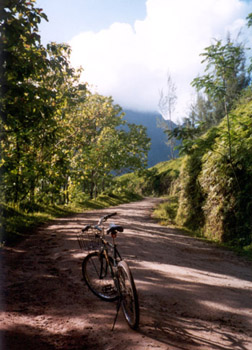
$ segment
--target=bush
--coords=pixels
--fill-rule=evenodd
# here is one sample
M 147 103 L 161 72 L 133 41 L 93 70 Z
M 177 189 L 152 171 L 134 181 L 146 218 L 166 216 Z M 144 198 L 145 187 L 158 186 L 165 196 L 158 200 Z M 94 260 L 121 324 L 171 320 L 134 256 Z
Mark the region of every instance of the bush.
M 154 213 L 154 217 L 160 220 L 161 220 L 162 223 L 169 224 L 174 224 L 175 222 L 175 218 L 177 213 L 178 205 L 178 197 L 176 196 L 169 196 L 169 197 L 165 202 L 160 204 L 157 209 L 155 209 Z
M 231 242 L 238 245 L 245 246 L 250 244 L 252 240 L 252 136 L 251 132 L 252 128 L 252 102 L 246 99 L 233 113 L 230 118 L 231 122 L 232 160 L 228 156 L 227 142 L 226 137 L 225 121 L 222 122 L 219 127 L 223 132 L 216 141 L 214 149 L 206 153 L 203 159 L 204 164 L 199 181 L 206 196 L 205 203 L 203 207 L 206 219 L 204 230 L 206 235 L 217 239 L 224 242 Z
M 249 246 L 252 241 L 252 128 L 252 99 L 250 90 L 230 116 L 231 132 L 232 158 L 229 157 L 228 140 L 228 134 L 225 118 L 218 126 L 208 131 L 204 136 L 197 140 L 190 153 L 184 160 L 179 179 L 180 183 L 179 205 L 177 215 L 175 220 L 176 224 L 184 226 L 202 233 L 207 237 L 222 242 L 228 242 L 234 245 L 241 246 Z
M 216 128 L 212 128 L 202 137 L 198 139 L 190 151 L 190 154 L 184 158 L 179 178 L 180 184 L 179 205 L 176 219 L 176 223 L 181 226 L 184 226 L 192 230 L 202 231 L 205 221 L 205 215 L 202 207 L 205 199 L 205 195 L 202 190 L 202 187 L 199 181 L 199 177 L 201 173 L 203 164 L 203 157 L 206 151 L 212 148 L 216 138 L 218 135 L 218 131 Z

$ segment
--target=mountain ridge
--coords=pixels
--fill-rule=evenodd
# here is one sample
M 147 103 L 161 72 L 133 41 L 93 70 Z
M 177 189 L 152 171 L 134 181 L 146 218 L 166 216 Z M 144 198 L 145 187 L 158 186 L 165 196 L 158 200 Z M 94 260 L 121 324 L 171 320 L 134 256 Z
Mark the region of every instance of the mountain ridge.
M 169 145 L 167 145 L 167 140 L 168 142 L 167 136 L 161 126 L 162 122 L 163 124 L 168 126 L 169 121 L 165 120 L 162 115 L 157 112 L 145 112 L 127 109 L 122 110 L 126 115 L 122 118 L 130 123 L 133 123 L 137 125 L 142 125 L 146 127 L 148 136 L 151 140 L 151 146 L 150 150 L 148 154 L 148 167 L 151 167 L 155 165 L 160 162 L 167 161 L 171 158 L 171 150 Z M 176 127 L 176 124 L 172 122 L 172 128 Z

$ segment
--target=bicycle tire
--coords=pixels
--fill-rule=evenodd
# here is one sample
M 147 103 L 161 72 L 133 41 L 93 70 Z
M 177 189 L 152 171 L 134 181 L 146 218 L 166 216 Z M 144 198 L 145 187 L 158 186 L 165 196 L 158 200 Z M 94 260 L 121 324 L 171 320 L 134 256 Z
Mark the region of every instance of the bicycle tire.
M 109 267 L 104 255 L 104 254 L 97 252 L 92 252 L 85 257 L 82 263 L 82 272 L 83 278 L 90 290 L 97 296 L 102 299 L 106 301 L 114 301 L 118 298 L 118 294 L 112 273 L 113 259 L 109 256 Z
M 132 329 L 138 328 L 139 322 L 140 313 L 139 308 L 138 296 L 133 277 L 129 267 L 127 263 L 123 260 L 118 263 L 118 277 L 120 292 L 122 300 L 122 307 L 124 316 L 127 322 Z

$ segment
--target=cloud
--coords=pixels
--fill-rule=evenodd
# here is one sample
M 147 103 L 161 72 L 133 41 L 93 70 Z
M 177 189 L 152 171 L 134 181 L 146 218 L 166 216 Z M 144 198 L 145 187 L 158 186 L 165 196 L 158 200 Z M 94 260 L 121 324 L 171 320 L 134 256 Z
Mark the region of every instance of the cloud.
M 105 95 L 111 95 L 115 101 L 125 108 L 132 108 L 145 111 L 157 111 L 160 90 L 165 84 L 168 70 L 177 88 L 178 98 L 176 112 L 174 116 L 175 120 L 185 116 L 193 93 L 190 83 L 202 70 L 200 53 L 208 46 L 213 38 L 225 38 L 228 32 L 235 36 L 242 27 L 246 26 L 246 17 L 252 10 L 252 1 L 246 2 L 238 0 L 146 0 L 146 7 L 147 13 L 145 19 L 135 21 L 134 26 L 124 23 L 113 23 L 110 27 L 98 32 L 87 32 L 81 33 L 70 41 L 72 49 L 72 55 L 71 59 L 74 66 L 80 66 L 84 67 L 83 79 L 96 87 L 98 92 Z

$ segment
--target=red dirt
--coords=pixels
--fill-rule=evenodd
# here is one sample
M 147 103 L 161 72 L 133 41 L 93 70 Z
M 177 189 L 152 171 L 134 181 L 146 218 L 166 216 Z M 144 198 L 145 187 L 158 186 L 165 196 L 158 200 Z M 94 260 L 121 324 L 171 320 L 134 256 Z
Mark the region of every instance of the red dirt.
M 202 350 L 213 349 L 252 350 L 252 264 L 226 250 L 218 248 L 214 245 L 186 236 L 178 230 L 160 226 L 150 216 L 152 207 L 160 200 L 147 199 L 140 202 L 127 204 L 115 208 L 83 213 L 70 218 L 61 219 L 41 228 L 27 239 L 13 248 L 5 248 L 2 252 L 2 267 L 3 273 L 0 303 L 0 349 L 5 350 L 45 350 L 49 349 L 90 350 L 122 350 L 169 349 Z M 116 210 L 118 213 L 117 219 L 110 220 L 125 226 L 125 232 L 119 235 L 117 241 L 120 251 L 131 267 L 135 280 L 140 302 L 140 326 L 138 332 L 129 329 L 120 311 L 114 332 L 111 331 L 117 304 L 102 301 L 90 292 L 81 277 L 81 263 L 85 254 L 79 249 L 75 234 L 87 223 L 95 223 L 99 217 Z

